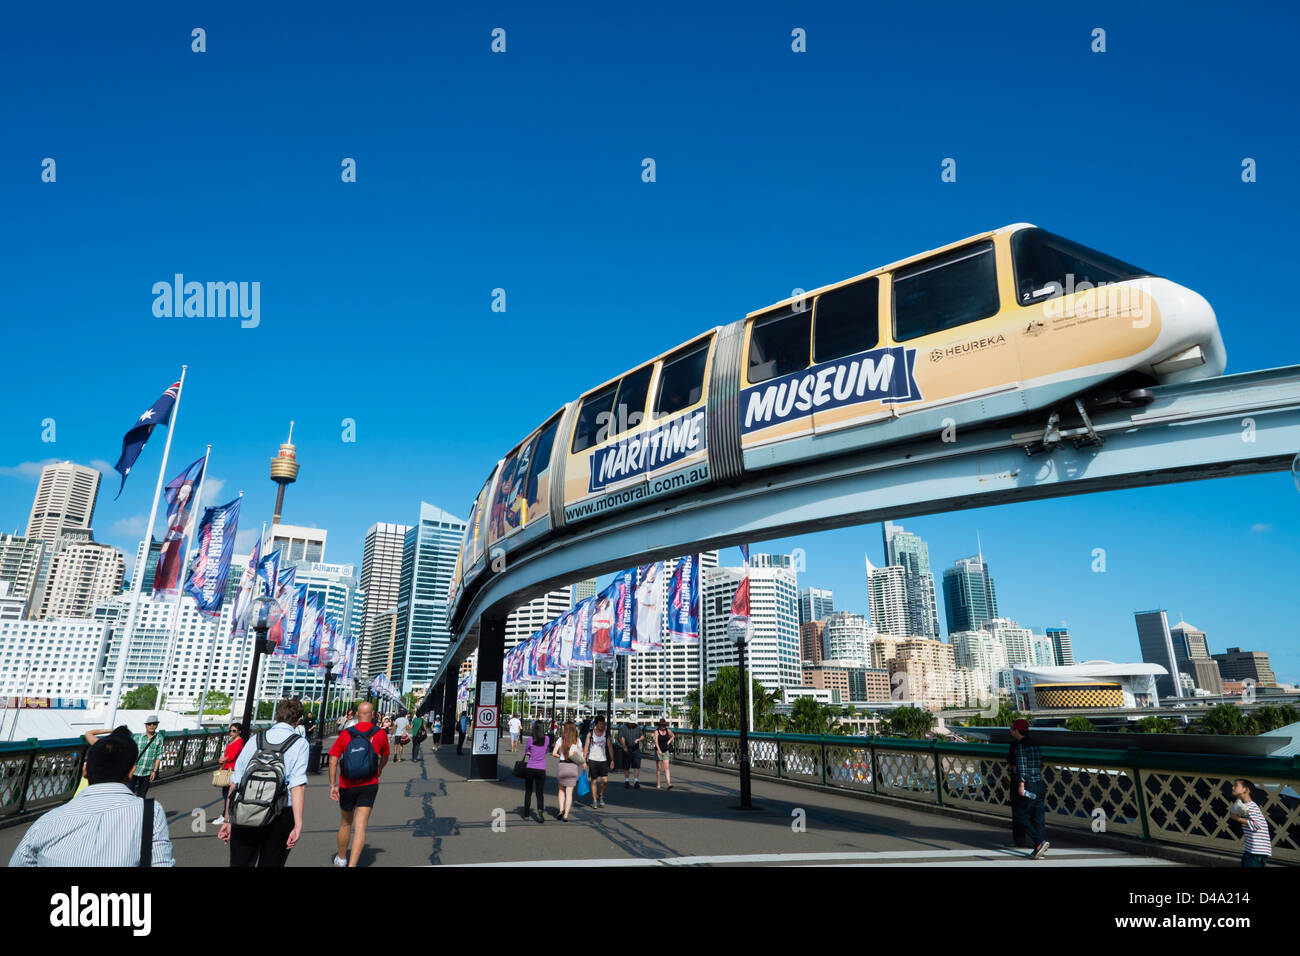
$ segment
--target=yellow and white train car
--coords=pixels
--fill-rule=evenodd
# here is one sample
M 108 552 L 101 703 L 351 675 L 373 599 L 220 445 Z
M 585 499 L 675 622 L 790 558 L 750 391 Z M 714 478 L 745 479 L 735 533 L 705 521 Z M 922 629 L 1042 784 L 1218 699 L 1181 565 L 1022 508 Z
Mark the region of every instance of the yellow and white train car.
M 555 414 L 498 463 L 475 502 L 451 599 L 452 611 L 488 563 L 489 551 L 503 554 L 614 511 L 669 497 L 701 484 L 737 481 L 744 474 L 1052 410 L 1080 397 L 1095 405 L 1139 403 L 1148 397 L 1142 387 L 1218 376 L 1227 362 L 1215 314 L 1202 296 L 1168 279 L 1023 222 L 983 233 L 781 302 L 719 327 L 581 395 Z

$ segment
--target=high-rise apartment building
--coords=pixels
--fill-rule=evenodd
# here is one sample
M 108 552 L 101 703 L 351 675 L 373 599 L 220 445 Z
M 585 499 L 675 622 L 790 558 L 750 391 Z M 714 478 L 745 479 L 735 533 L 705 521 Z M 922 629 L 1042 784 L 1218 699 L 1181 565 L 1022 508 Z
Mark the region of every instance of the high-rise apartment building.
M 47 549 L 52 547 L 44 539 L 5 534 L 0 534 L 0 581 L 8 582 L 10 599 L 23 603 L 22 616 L 28 617 L 39 611 L 39 586 L 44 555 Z
M 406 534 L 411 530 L 409 526 L 389 523 L 375 523 L 366 533 L 363 550 L 361 588 L 365 596 L 360 642 L 358 646 L 358 670 L 360 679 L 366 683 L 377 674 L 389 674 L 395 649 L 395 634 Z
M 91 531 L 93 517 L 101 476 L 97 469 L 66 462 L 46 465 L 42 470 L 27 528 L 27 537 L 38 538 L 54 543 L 71 532 L 83 532 L 87 537 Z
M 800 624 L 801 660 L 806 664 L 816 665 L 825 658 L 823 640 L 825 621 L 814 620 Z
M 1037 666 L 1049 667 L 1058 665 L 1055 650 L 1055 645 L 1051 638 L 1045 634 L 1031 634 L 1031 641 L 1033 652 L 1033 663 Z
M 944 572 L 943 585 L 946 615 L 949 634 L 986 628 L 988 622 L 998 617 L 995 589 L 988 567 L 981 554 L 968 558 L 960 559 Z
M 986 623 L 986 629 L 1005 650 L 1007 659 L 1007 666 L 1012 667 L 1033 666 L 1035 662 L 1034 636 L 1031 630 L 1020 626 L 1016 621 L 1004 618 L 995 618 Z
M 1180 621 L 1169 629 L 1173 643 L 1175 657 L 1180 663 L 1185 660 L 1210 660 L 1207 640 L 1205 632 L 1184 621 Z
M 879 633 L 898 635 L 908 635 L 911 619 L 908 602 L 907 581 L 907 570 L 901 566 L 874 567 L 868 559 L 866 563 L 867 571 L 867 594 L 871 626 Z
M 961 631 L 950 635 L 956 667 L 975 671 L 980 675 L 981 695 L 997 693 L 998 676 L 1008 665 L 1006 647 L 987 630 Z
M 87 540 L 76 541 L 67 535 L 61 539 L 62 547 L 54 557 L 41 599 L 39 618 L 89 618 L 95 607 L 120 593 L 125 572 L 125 556 L 117 548 Z
M 830 589 L 810 588 L 801 589 L 799 596 L 800 625 L 814 621 L 824 620 L 829 614 L 834 613 L 834 604 L 833 593 Z
M 455 572 L 460 545 L 466 529 L 464 521 L 435 506 L 421 501 L 418 524 L 408 529 L 404 537 L 402 567 L 398 598 L 398 623 L 393 657 L 394 663 L 390 678 L 402 694 L 416 689 L 422 692 L 427 689 L 451 643 L 451 636 L 447 626 L 446 598 Z
M 802 679 L 799 642 L 797 581 L 793 570 L 783 567 L 750 567 L 750 640 L 748 658 L 752 676 L 770 691 L 786 687 L 799 686 Z M 705 648 L 706 680 L 715 680 L 718 668 L 738 665 L 736 628 L 729 626 L 732 599 L 744 575 L 743 568 L 720 568 L 702 569 L 701 599 Z
M 324 563 L 327 530 L 318 528 L 277 523 L 270 527 L 270 546 L 263 553 L 279 550 L 280 554 L 281 567 L 288 563 Z
M 1159 697 L 1183 697 L 1181 682 L 1177 679 L 1180 672 L 1166 613 L 1162 610 L 1135 612 L 1135 620 L 1143 662 L 1162 666 L 1168 673 L 1155 677 Z
M 1052 640 L 1056 660 L 1060 666 L 1069 666 L 1075 663 L 1070 636 L 1067 628 L 1063 626 L 1058 628 L 1045 628 L 1045 634 Z
M 823 638 L 823 658 L 840 661 L 852 660 L 865 664 L 870 658 L 869 646 L 871 634 L 867 619 L 861 615 L 844 611 L 832 613 L 825 619 Z
M 923 539 L 886 520 L 883 524 L 883 539 L 887 566 L 902 566 L 906 572 L 905 584 L 908 623 L 906 633 L 919 636 L 936 637 L 940 635 L 934 580 L 931 570 L 928 548 Z

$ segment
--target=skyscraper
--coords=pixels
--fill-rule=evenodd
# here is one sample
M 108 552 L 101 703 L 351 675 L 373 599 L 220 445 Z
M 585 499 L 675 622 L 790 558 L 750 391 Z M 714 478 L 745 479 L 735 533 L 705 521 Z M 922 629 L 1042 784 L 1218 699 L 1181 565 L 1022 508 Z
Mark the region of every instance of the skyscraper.
M 388 673 L 393 630 L 401 582 L 405 538 L 410 526 L 376 522 L 366 533 L 363 551 L 361 588 L 365 595 L 361 637 L 358 649 L 358 669 L 360 678 L 367 683 L 375 674 Z
M 1258 685 L 1276 686 L 1277 682 L 1269 660 L 1269 656 L 1266 652 L 1252 651 L 1244 651 L 1238 647 L 1229 647 L 1225 653 L 1212 655 L 1212 659 L 1218 663 L 1224 681 L 1242 681 L 1248 679 L 1254 680 Z
M 1209 660 L 1210 656 L 1205 632 L 1182 620 L 1170 628 L 1171 637 L 1174 643 L 1175 657 L 1181 662 L 1185 660 Z
M 899 565 L 875 568 L 868 559 L 866 563 L 867 571 L 867 594 L 871 625 L 880 633 L 903 636 L 908 634 L 911 618 L 909 611 L 907 585 L 907 570 Z
M 35 602 L 39 600 L 38 590 L 44 554 L 48 546 L 44 539 L 5 534 L 0 534 L 0 580 L 10 583 L 9 595 L 11 599 L 23 601 L 23 616 L 30 616 L 40 608 Z
M 1183 690 L 1178 676 L 1180 672 L 1166 613 L 1161 609 L 1135 613 L 1135 620 L 1143 662 L 1163 666 L 1168 674 L 1156 676 L 1157 694 L 1162 697 L 1183 697 Z
M 1045 634 L 1052 641 L 1057 663 L 1061 666 L 1073 665 L 1075 661 L 1068 629 L 1063 626 L 1058 628 L 1045 628 Z
M 824 620 L 829 614 L 834 613 L 834 605 L 833 592 L 828 589 L 814 588 L 810 587 L 800 591 L 799 602 L 800 624 L 816 621 Z
M 421 501 L 418 525 L 408 529 L 404 537 L 402 563 L 398 597 L 398 622 L 391 679 L 402 693 L 427 688 L 451 642 L 446 617 L 446 597 L 455 571 L 460 545 L 466 529 L 466 522 L 435 506 Z
M 869 651 L 870 634 L 867 619 L 861 615 L 843 611 L 830 614 L 825 620 L 823 636 L 823 659 L 835 661 L 855 661 L 864 664 L 870 660 Z
M 89 537 L 101 476 L 99 470 L 66 462 L 46 465 L 42 470 L 27 528 L 27 537 L 37 537 L 53 544 L 70 532 L 83 532 Z
M 54 559 L 42 596 L 39 615 L 40 619 L 61 618 L 89 618 L 95 607 L 120 593 L 125 572 L 125 556 L 117 548 L 87 540 L 78 541 L 66 536 L 61 539 L 63 546 Z
M 981 554 L 956 561 L 953 567 L 945 570 L 943 578 L 943 588 L 948 629 L 949 634 L 987 628 L 988 622 L 998 617 L 995 588 L 987 565 Z
M 750 568 L 750 641 L 748 658 L 752 676 L 770 691 L 785 687 L 799 686 L 802 680 L 799 639 L 797 582 L 793 571 L 784 567 Z M 701 598 L 706 680 L 715 680 L 719 668 L 738 665 L 734 628 L 729 628 L 731 601 L 744 575 L 743 568 L 702 568 Z
M 1005 650 L 1008 667 L 1032 666 L 1036 662 L 1033 635 L 1030 629 L 1021 627 L 1016 621 L 1004 618 L 995 618 L 986 623 L 986 628 L 992 636 Z
M 275 523 L 270 528 L 271 545 L 265 553 L 278 550 L 281 555 L 281 564 L 303 562 L 310 564 L 324 562 L 327 533 L 325 529 Z
M 886 565 L 903 567 L 906 572 L 906 595 L 908 624 L 906 633 L 918 636 L 939 637 L 939 627 L 934 580 L 931 570 L 928 547 L 922 538 L 887 520 L 882 524 Z

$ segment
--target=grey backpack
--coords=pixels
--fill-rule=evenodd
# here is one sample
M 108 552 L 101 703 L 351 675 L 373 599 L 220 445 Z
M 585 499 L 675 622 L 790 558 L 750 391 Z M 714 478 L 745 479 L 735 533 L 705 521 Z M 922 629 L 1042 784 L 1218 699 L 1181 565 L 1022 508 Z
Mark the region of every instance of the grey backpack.
M 232 825 L 258 828 L 266 826 L 275 820 L 288 802 L 288 793 L 284 756 L 289 747 L 303 739 L 296 734 L 290 734 L 281 744 L 267 745 L 265 731 L 258 733 L 256 740 L 257 749 L 250 761 L 232 797 Z

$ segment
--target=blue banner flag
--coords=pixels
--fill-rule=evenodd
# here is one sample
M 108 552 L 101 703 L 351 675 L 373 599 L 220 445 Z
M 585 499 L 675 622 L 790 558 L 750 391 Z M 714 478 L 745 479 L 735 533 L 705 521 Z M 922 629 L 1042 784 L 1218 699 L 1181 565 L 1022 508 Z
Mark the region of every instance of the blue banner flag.
M 182 583 L 181 578 L 185 537 L 191 530 L 190 526 L 197 486 L 201 480 L 206 458 L 199 458 L 165 486 L 165 497 L 167 508 L 167 529 L 163 539 L 154 578 L 153 595 L 155 600 L 176 595 Z
M 121 476 L 118 498 L 123 490 L 126 478 L 144 447 L 154 428 L 160 424 L 169 426 L 171 414 L 179 394 L 181 385 L 177 380 L 137 420 L 130 430 L 124 435 L 120 457 L 114 468 Z
M 610 637 L 614 655 L 634 654 L 633 645 L 635 603 L 636 569 L 629 569 L 618 573 L 614 581 L 605 591 L 610 595 L 613 606 L 613 620 Z
M 280 553 L 277 549 L 262 558 L 257 567 L 257 578 L 261 588 L 255 588 L 255 596 L 274 596 L 279 575 Z
M 575 629 L 572 654 L 572 665 L 582 667 L 589 666 L 593 663 L 592 622 L 596 601 L 595 597 L 588 597 L 579 603 L 574 611 L 575 623 Z
M 234 547 L 242 498 L 237 498 L 227 504 L 206 509 L 197 534 L 197 554 L 185 586 L 185 592 L 194 597 L 198 611 L 213 618 L 220 615 Z
M 260 562 L 261 541 L 255 543 L 246 566 L 242 570 L 239 588 L 236 598 L 236 604 L 232 615 L 231 638 L 241 638 L 246 636 L 249 617 L 254 596 L 257 573 Z
M 699 641 L 699 589 L 698 556 L 688 555 L 678 560 L 670 581 L 668 601 L 668 633 L 670 641 L 694 643 Z

